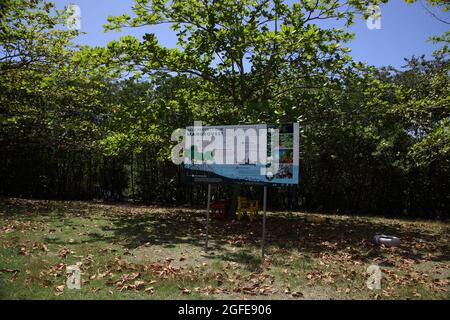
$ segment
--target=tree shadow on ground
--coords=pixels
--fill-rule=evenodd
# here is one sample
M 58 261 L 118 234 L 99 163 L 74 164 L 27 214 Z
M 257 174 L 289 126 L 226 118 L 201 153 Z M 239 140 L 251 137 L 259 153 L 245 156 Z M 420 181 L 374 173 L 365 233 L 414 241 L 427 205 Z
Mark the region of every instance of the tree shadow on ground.
M 427 258 L 432 261 L 450 261 L 448 239 L 415 227 L 403 227 L 399 225 L 368 221 L 371 219 L 332 219 L 324 224 L 313 224 L 306 221 L 304 217 L 281 214 L 268 215 L 267 222 L 267 244 L 270 253 L 282 250 L 288 252 L 295 250 L 308 254 L 350 254 L 353 260 L 368 263 L 377 257 L 381 257 L 389 249 L 383 248 L 373 242 L 373 235 L 380 233 L 394 235 L 401 238 L 402 242 L 401 246 L 394 249 L 397 256 L 406 259 L 418 260 Z M 104 231 L 112 231 L 125 247 L 129 249 L 134 249 L 146 244 L 158 245 L 169 248 L 182 244 L 187 244 L 198 247 L 203 249 L 205 242 L 205 217 L 201 212 L 175 209 L 170 211 L 143 213 L 131 215 L 123 214 L 111 216 L 113 227 L 106 227 Z M 210 225 L 209 236 L 211 248 L 216 254 L 210 257 L 240 263 L 246 266 L 249 270 L 254 271 L 260 266 L 261 259 L 258 254 L 261 244 L 261 218 L 251 223 L 247 221 L 229 221 L 213 220 Z
M 450 241 L 448 232 L 438 233 L 411 223 L 390 223 L 374 218 L 332 216 L 326 224 L 314 224 L 306 221 L 305 215 L 268 213 L 266 240 L 269 255 L 285 256 L 295 251 L 308 255 L 351 255 L 352 260 L 370 264 L 374 258 L 382 258 L 391 251 L 399 258 L 417 260 L 423 259 L 436 262 L 450 262 Z M 149 243 L 171 249 L 185 243 L 203 249 L 205 242 L 205 215 L 203 211 L 174 208 L 155 208 L 139 206 L 127 206 L 77 202 L 55 202 L 24 200 L 13 201 L 0 199 L 2 214 L 6 217 L 21 217 L 26 220 L 31 220 L 38 215 L 50 219 L 63 220 L 64 226 L 71 225 L 70 218 L 74 216 L 92 219 L 99 213 L 105 216 L 112 222 L 111 226 L 99 227 L 104 231 L 108 231 L 112 234 L 89 233 L 81 240 L 83 243 L 106 242 L 119 244 L 128 249 L 134 249 Z M 254 271 L 261 265 L 260 253 L 262 224 L 260 216 L 254 222 L 245 221 L 211 220 L 209 233 L 210 245 L 215 254 L 204 257 L 239 263 Z M 373 236 L 380 233 L 401 237 L 401 246 L 392 250 L 381 247 L 373 242 Z M 46 239 L 50 242 L 63 245 L 66 243 L 57 239 Z M 33 211 L 33 216 L 27 216 L 24 212 Z M 284 259 L 275 259 L 282 263 Z M 388 265 L 389 261 L 381 262 Z

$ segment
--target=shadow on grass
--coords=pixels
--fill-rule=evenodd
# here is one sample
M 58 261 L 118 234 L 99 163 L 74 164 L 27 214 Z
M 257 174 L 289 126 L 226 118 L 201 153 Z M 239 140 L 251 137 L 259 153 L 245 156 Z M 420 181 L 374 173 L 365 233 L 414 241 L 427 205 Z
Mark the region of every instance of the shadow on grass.
M 333 219 L 326 224 L 316 225 L 309 223 L 302 217 L 279 214 L 267 216 L 267 245 L 271 251 L 288 251 L 295 249 L 307 254 L 321 254 L 326 253 L 335 254 L 350 253 L 353 260 L 369 263 L 374 257 L 383 257 L 383 249 L 372 241 L 374 234 L 381 233 L 394 235 L 402 238 L 402 244 L 400 248 L 396 248 L 396 254 L 403 258 L 416 260 L 427 258 L 433 261 L 450 261 L 449 244 L 438 235 L 434 235 L 422 230 L 397 226 L 357 219 Z M 189 244 L 203 249 L 205 242 L 205 216 L 198 212 L 180 211 L 174 210 L 170 213 L 156 211 L 133 215 L 119 215 L 111 216 L 113 227 L 104 230 L 113 232 L 116 238 L 122 239 L 122 244 L 129 249 L 133 249 L 148 243 L 169 248 L 182 244 Z M 219 221 L 213 220 L 210 225 L 209 236 L 211 249 L 216 253 L 210 258 L 217 258 L 242 264 L 252 271 L 257 271 L 261 264 L 260 251 L 262 226 L 260 219 L 251 223 L 247 221 Z M 415 248 L 416 243 L 423 244 L 422 248 Z
M 434 261 L 450 261 L 449 236 L 430 232 L 413 225 L 393 224 L 383 223 L 371 218 L 331 218 L 329 222 L 322 224 L 313 224 L 306 221 L 303 216 L 269 213 L 267 220 L 267 243 L 269 255 L 277 252 L 281 256 L 289 255 L 292 250 L 297 250 L 306 255 L 331 254 L 351 254 L 352 260 L 368 263 L 374 258 L 382 256 L 387 252 L 372 241 L 374 234 L 382 233 L 400 237 L 403 244 L 394 252 L 401 258 L 416 260 L 425 258 Z M 168 248 L 173 248 L 184 243 L 203 249 L 205 241 L 205 214 L 200 211 L 173 209 L 159 209 L 137 206 L 105 206 L 92 203 L 64 202 L 44 202 L 37 205 L 32 201 L 34 213 L 30 218 L 24 215 L 30 205 L 0 202 L 3 214 L 8 217 L 20 216 L 28 220 L 38 215 L 57 221 L 64 215 L 64 226 L 71 223 L 66 220 L 73 216 L 95 219 L 96 214 L 100 212 L 111 221 L 113 225 L 100 227 L 103 231 L 111 233 L 107 235 L 95 232 L 88 233 L 81 242 L 86 243 L 102 242 L 119 243 L 128 249 L 134 249 L 148 243 Z M 215 255 L 206 257 L 243 264 L 248 270 L 255 271 L 260 267 L 261 217 L 252 223 L 245 221 L 230 221 L 212 220 L 209 230 L 211 249 L 215 251 Z M 55 238 L 53 242 L 57 244 L 66 244 Z M 283 264 L 283 259 L 275 259 L 278 263 Z

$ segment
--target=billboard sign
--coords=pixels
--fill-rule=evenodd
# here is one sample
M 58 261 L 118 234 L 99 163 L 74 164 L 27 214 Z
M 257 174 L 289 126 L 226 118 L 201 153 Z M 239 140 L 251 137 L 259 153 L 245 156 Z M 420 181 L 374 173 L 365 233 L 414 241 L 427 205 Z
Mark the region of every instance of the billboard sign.
M 287 184 L 299 184 L 299 123 L 276 125 L 261 124 L 251 125 L 217 126 L 202 126 L 200 122 L 196 122 L 194 126 L 187 127 L 184 132 L 184 152 L 185 182 L 190 183 L 204 183 L 208 184 L 223 183 L 260 184 L 264 185 Z

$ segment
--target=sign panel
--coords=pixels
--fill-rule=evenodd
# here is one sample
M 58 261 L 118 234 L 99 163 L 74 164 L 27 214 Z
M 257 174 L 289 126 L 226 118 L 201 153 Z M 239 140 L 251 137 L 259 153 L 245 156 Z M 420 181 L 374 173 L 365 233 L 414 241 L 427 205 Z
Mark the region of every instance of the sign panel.
M 264 124 L 250 125 L 222 126 L 197 126 L 187 127 L 185 133 L 185 151 L 184 155 L 185 181 L 189 183 L 204 183 L 208 184 L 221 183 L 260 184 L 266 185 L 275 184 L 298 184 L 299 178 L 299 127 L 298 123 L 277 126 Z

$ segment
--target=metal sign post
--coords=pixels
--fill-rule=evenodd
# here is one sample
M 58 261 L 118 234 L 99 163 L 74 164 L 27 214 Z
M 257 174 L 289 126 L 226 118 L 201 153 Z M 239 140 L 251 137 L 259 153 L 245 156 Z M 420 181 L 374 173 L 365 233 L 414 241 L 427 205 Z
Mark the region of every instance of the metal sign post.
M 265 184 L 264 188 L 263 207 L 263 214 L 262 233 L 262 239 L 261 248 L 262 262 L 264 262 L 265 252 L 265 242 L 266 224 L 266 217 L 267 199 L 267 187 Z
M 211 184 L 208 184 L 207 204 L 207 208 L 206 225 L 206 232 L 205 249 L 205 253 L 208 249 L 208 235 L 209 227 L 210 209 L 211 191 Z

